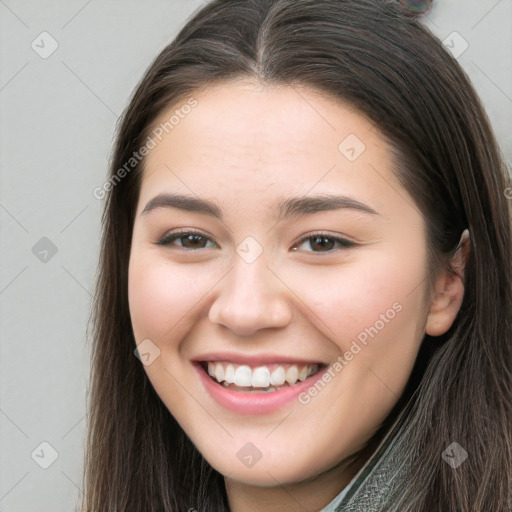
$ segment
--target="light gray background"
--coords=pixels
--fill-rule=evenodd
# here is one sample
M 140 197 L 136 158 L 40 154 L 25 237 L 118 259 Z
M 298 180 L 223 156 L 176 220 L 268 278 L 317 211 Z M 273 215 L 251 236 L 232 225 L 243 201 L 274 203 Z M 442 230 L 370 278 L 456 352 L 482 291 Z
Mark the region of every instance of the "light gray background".
M 186 18 L 204 2 L 198 0 L 106 1 L 95 0 L 43 1 L 0 0 L 0 103 L 1 107 L 0 158 L 1 165 L 0 222 L 2 248 L 0 265 L 1 355 L 0 440 L 1 444 L 0 512 L 61 512 L 74 510 L 79 495 L 85 430 L 85 395 L 89 370 L 89 347 L 85 336 L 99 248 L 101 202 L 93 197 L 92 190 L 104 182 L 116 122 L 138 80 L 157 53 L 174 37 Z M 508 162 L 512 161 L 512 31 L 512 0 L 438 0 L 424 23 L 458 52 L 469 46 L 458 58 L 482 98 Z M 58 252 L 37 255 L 43 236 L 51 240 Z M 39 52 L 49 51 L 51 42 L 44 30 L 59 44 L 56 51 L 44 59 L 31 47 L 33 40 Z M 49 443 L 59 456 L 46 470 L 39 465 L 51 462 L 52 450 L 41 442 Z

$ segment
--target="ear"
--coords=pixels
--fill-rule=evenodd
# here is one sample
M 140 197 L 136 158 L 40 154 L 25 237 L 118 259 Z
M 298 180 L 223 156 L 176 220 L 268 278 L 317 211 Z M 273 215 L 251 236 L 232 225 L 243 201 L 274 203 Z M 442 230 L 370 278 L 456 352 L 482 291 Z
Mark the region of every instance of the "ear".
M 435 294 L 432 300 L 429 313 L 426 320 L 425 329 L 426 334 L 433 336 L 439 336 L 447 332 L 454 322 L 463 300 L 464 290 L 464 271 L 467 261 L 470 249 L 469 231 L 466 229 L 462 234 L 458 247 L 451 261 L 451 265 L 454 271 L 447 268 L 443 270 L 437 278 L 435 284 Z

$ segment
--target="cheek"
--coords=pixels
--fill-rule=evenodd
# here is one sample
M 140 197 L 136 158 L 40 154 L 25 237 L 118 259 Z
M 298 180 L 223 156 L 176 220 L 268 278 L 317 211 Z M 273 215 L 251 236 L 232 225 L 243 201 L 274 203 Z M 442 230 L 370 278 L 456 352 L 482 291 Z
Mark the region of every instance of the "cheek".
M 142 258 L 133 258 L 130 262 L 128 284 L 129 307 L 135 337 L 137 341 L 147 338 L 157 341 L 167 341 L 175 337 L 187 322 L 188 317 L 198 303 L 208 290 L 208 283 L 198 279 L 193 270 L 182 266 L 178 268 L 159 258 L 153 258 L 149 255 Z
M 180 419 L 198 417 L 201 412 L 194 407 L 195 403 L 178 383 L 186 380 L 187 376 L 176 355 L 179 348 L 179 343 L 193 324 L 195 307 L 211 286 L 207 281 L 201 286 L 202 281 L 197 275 L 197 271 L 184 265 L 179 267 L 171 264 L 160 256 L 152 255 L 149 251 L 144 254 L 132 254 L 128 272 L 128 296 L 131 321 L 136 344 L 148 338 L 157 345 L 161 352 L 161 357 L 156 358 L 153 363 L 143 367 L 153 387 L 171 413 Z
M 344 358 L 350 373 L 351 385 L 360 386 L 367 377 L 368 368 L 374 371 L 397 395 L 408 378 L 422 339 L 424 320 L 424 262 L 422 256 L 406 261 L 392 253 L 376 252 L 373 261 L 352 261 L 344 265 L 321 268 L 288 276 L 294 283 L 293 288 L 306 306 L 302 311 L 324 336 L 333 343 Z
M 288 282 L 293 281 L 293 289 L 310 311 L 309 317 L 316 325 L 323 325 L 322 330 L 328 338 L 335 338 L 341 341 L 354 338 L 367 327 L 373 326 L 377 322 L 379 327 L 382 314 L 386 319 L 392 318 L 394 322 L 417 316 L 422 305 L 421 296 L 423 292 L 422 282 L 424 275 L 420 261 L 407 267 L 394 260 L 381 258 L 378 262 L 371 265 L 356 263 L 352 265 L 313 269 L 309 268 L 302 273 L 295 269 L 294 274 L 289 276 Z

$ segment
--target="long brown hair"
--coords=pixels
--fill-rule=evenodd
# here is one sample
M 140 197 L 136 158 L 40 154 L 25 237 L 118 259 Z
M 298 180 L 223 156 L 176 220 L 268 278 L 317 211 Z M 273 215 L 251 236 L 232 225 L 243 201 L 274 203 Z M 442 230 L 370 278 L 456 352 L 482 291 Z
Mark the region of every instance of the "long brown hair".
M 149 138 L 157 115 L 211 84 L 249 76 L 268 84 L 305 85 L 354 106 L 376 124 L 393 149 L 397 177 L 415 200 L 428 225 L 429 277 L 454 254 L 463 229 L 469 228 L 471 249 L 466 266 L 464 299 L 452 328 L 437 339 L 426 335 L 405 395 L 412 403 L 407 457 L 415 462 L 400 492 L 401 512 L 423 512 L 506 512 L 512 505 L 512 257 L 511 208 L 505 193 L 511 182 L 484 109 L 464 71 L 443 46 L 417 19 L 405 15 L 396 2 L 383 0 L 215 0 L 193 15 L 171 44 L 158 55 L 139 84 L 119 123 L 105 196 L 100 259 L 93 313 L 91 380 L 88 398 L 88 427 L 83 479 L 83 512 L 174 512 L 187 510 L 229 512 L 223 477 L 202 458 L 155 392 L 134 352 L 135 345 L 128 307 L 127 278 L 132 231 L 144 159 L 130 160 Z M 454 440 L 468 452 L 469 458 L 456 471 L 442 460 L 441 453 Z

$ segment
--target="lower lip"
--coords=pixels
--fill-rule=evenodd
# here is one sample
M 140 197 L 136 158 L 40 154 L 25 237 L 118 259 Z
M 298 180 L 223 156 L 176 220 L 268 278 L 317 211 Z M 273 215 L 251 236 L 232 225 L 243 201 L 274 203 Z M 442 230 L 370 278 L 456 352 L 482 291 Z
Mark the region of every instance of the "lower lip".
M 251 415 L 260 414 L 268 414 L 274 412 L 295 399 L 303 392 L 309 389 L 316 381 L 320 379 L 327 368 L 320 369 L 316 374 L 302 382 L 300 381 L 293 385 L 273 392 L 247 392 L 237 391 L 227 388 L 213 380 L 199 363 L 194 365 L 206 390 L 217 403 L 229 410 L 242 414 L 247 414 Z

